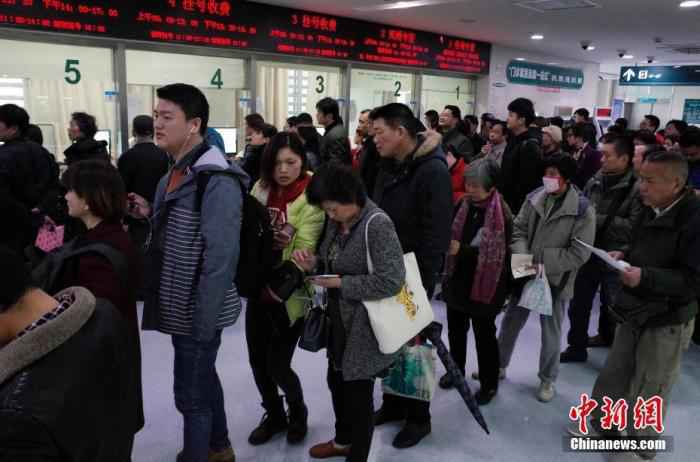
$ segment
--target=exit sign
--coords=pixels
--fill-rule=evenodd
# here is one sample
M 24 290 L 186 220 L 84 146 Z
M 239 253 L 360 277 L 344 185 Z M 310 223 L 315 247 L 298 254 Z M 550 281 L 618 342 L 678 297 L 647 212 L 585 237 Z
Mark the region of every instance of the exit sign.
M 700 66 L 626 66 L 621 68 L 619 82 L 620 86 L 700 86 Z

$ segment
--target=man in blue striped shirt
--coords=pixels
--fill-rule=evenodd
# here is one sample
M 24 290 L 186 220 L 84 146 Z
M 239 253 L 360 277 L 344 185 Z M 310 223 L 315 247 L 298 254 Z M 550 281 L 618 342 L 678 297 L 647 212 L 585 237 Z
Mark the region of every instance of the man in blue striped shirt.
M 222 388 L 215 365 L 223 328 L 233 325 L 240 314 L 241 304 L 234 281 L 239 255 L 240 233 L 242 218 L 242 187 L 248 187 L 248 176 L 237 166 L 229 164 L 220 150 L 204 141 L 209 113 L 208 103 L 201 91 L 191 85 L 173 84 L 157 90 L 158 101 L 154 114 L 155 142 L 172 157 L 175 165 L 160 182 L 153 206 L 137 195 L 130 194 L 130 208 L 134 216 L 151 217 L 152 239 L 148 253 L 153 265 L 153 280 L 146 293 L 143 327 L 171 335 L 175 353 L 175 403 L 184 418 L 184 447 L 177 462 L 233 462 L 235 458 L 228 435 Z M 211 175 L 204 192 L 197 195 L 197 175 L 203 172 L 218 172 L 227 174 Z

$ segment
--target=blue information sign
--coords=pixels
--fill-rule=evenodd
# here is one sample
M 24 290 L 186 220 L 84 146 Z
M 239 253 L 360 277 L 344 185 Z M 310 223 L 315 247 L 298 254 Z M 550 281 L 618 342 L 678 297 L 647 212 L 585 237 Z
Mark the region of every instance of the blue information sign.
M 700 99 L 686 99 L 684 105 L 683 120 L 690 124 L 700 124 Z
M 578 89 L 582 88 L 584 81 L 584 74 L 582 70 L 552 66 L 514 60 L 509 63 L 506 72 L 508 81 L 513 84 L 532 85 L 543 87 L 571 89 Z
M 620 86 L 700 86 L 700 66 L 650 66 L 640 67 L 626 66 L 621 68 L 619 82 Z

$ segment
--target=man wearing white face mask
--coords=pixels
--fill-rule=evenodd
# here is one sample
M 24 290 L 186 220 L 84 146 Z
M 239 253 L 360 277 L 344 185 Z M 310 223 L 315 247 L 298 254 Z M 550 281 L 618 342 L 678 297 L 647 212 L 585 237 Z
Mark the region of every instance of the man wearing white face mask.
M 513 240 L 511 248 L 513 254 L 531 254 L 535 264 L 543 264 L 552 292 L 553 305 L 552 316 L 540 316 L 542 342 L 539 363 L 539 376 L 541 383 L 537 392 L 537 399 L 543 402 L 549 402 L 555 395 L 554 383 L 557 377 L 560 363 L 561 329 L 565 306 L 572 297 L 577 270 L 590 258 L 590 251 L 574 241 L 578 239 L 593 246 L 595 234 L 595 211 L 588 201 L 571 183 L 576 174 L 577 166 L 575 161 L 567 156 L 555 155 L 544 159 L 545 175 L 543 179 L 544 186 L 532 192 L 527 198 L 514 222 Z M 518 335 L 528 319 L 530 311 L 517 305 L 520 295 L 516 293 L 511 297 L 511 301 L 501 325 L 499 336 L 499 347 L 501 355 L 501 378 L 505 375 Z

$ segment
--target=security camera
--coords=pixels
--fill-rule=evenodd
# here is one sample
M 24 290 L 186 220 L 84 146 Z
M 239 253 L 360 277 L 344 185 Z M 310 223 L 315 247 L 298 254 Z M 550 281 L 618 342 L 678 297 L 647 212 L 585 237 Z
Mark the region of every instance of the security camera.
M 626 50 L 617 50 L 618 56 L 619 58 L 623 58 L 626 54 L 627 53 Z
M 654 61 L 654 57 L 652 56 L 648 56 L 647 58 L 647 62 L 648 64 L 652 64 Z
M 591 45 L 591 42 L 589 41 L 582 41 L 580 42 L 581 48 L 585 51 L 587 51 Z

